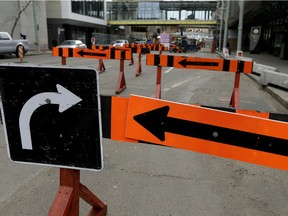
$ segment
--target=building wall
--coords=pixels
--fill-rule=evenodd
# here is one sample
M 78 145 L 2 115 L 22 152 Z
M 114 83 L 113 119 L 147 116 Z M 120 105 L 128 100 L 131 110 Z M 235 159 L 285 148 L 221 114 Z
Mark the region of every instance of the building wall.
M 15 27 L 14 34 L 11 36 L 15 39 L 20 39 L 20 34 L 26 35 L 26 39 L 27 39 L 31 50 L 37 51 L 40 50 L 47 49 L 48 40 L 47 33 L 47 22 L 45 18 L 42 17 L 46 17 L 46 6 L 44 0 L 36 0 L 38 1 L 33 1 L 29 3 L 27 8 L 22 12 L 20 17 Z M 0 1 L 0 27 L 1 25 L 0 31 L 5 31 L 11 34 L 12 32 L 13 26 L 19 14 L 19 10 L 23 10 L 29 1 L 20 0 L 18 1 Z M 32 6 L 34 2 L 34 7 Z
M 65 0 L 61 0 L 57 1 L 46 1 L 47 19 L 47 23 L 49 43 L 49 47 L 51 50 L 52 46 L 51 40 L 56 39 L 60 43 L 68 39 L 79 39 L 83 42 L 87 44 L 88 48 L 91 44 L 91 38 L 93 32 L 98 33 L 106 33 L 107 24 L 106 20 L 93 17 L 86 15 L 78 14 L 72 12 L 72 6 L 71 1 Z M 58 28 L 63 29 L 58 35 Z
M 89 27 L 95 27 L 96 24 L 105 26 L 107 25 L 107 21 L 102 19 L 99 19 L 88 16 L 75 13 L 72 13 L 71 2 L 71 1 L 64 0 L 60 1 L 46 1 L 47 18 L 59 19 L 70 20 L 68 21 L 69 23 L 76 22 L 74 23 L 79 23 L 83 22 L 83 25 Z

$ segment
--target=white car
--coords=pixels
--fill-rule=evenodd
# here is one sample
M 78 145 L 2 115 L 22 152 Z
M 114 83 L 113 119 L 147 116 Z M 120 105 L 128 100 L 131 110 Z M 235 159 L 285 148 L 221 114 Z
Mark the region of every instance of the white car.
M 122 47 L 126 44 L 129 44 L 128 40 L 119 40 L 115 41 L 116 42 L 112 45 L 115 47 Z
M 56 47 L 61 48 L 78 48 L 87 49 L 86 43 L 85 45 L 82 41 L 78 40 L 66 40 L 63 42 L 58 46 Z

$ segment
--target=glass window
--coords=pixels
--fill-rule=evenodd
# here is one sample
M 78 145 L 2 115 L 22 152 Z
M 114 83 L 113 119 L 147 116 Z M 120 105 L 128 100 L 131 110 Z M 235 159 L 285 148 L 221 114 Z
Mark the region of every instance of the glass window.
M 104 19 L 104 0 L 73 0 L 71 1 L 72 7 L 72 11 L 73 13 L 77 13 L 83 15 L 89 16 L 101 19 Z

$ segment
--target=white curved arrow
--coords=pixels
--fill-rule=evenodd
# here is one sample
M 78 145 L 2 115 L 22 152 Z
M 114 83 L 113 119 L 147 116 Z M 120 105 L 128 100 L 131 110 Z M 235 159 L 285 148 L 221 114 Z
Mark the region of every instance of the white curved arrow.
M 36 109 L 43 105 L 52 104 L 59 104 L 59 112 L 63 112 L 81 101 L 83 100 L 62 86 L 58 84 L 56 86 L 58 92 L 48 92 L 40 93 L 34 96 L 27 101 L 24 105 L 20 113 L 19 122 L 20 133 L 22 144 L 22 148 L 25 149 L 32 150 L 32 144 L 30 126 L 30 120 L 32 115 Z

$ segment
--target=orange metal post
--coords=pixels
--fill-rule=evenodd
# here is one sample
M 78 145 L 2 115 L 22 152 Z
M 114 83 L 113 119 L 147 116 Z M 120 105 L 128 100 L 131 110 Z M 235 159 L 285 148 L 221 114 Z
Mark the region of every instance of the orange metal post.
M 157 74 L 156 83 L 156 87 L 155 98 L 160 99 L 161 99 L 161 80 L 162 72 L 162 68 L 163 67 L 159 66 L 157 68 Z
M 230 106 L 234 108 L 237 108 L 238 110 L 240 103 L 239 94 L 240 78 L 240 72 L 236 72 L 235 74 L 234 87 L 230 101 Z
M 138 63 L 136 71 L 136 75 L 137 77 L 142 74 L 141 61 L 141 53 L 139 53 L 138 56 Z
M 102 59 L 99 59 L 98 70 L 99 73 L 101 73 L 105 72 L 105 66 Z
M 118 94 L 119 94 L 123 91 L 124 91 L 126 87 L 126 83 L 124 73 L 124 59 L 121 59 L 120 62 L 120 69 L 118 77 L 118 80 L 115 93 Z
M 66 65 L 66 57 L 61 57 L 62 65 Z
M 131 60 L 129 66 L 134 65 L 134 63 L 133 52 L 132 55 Z

